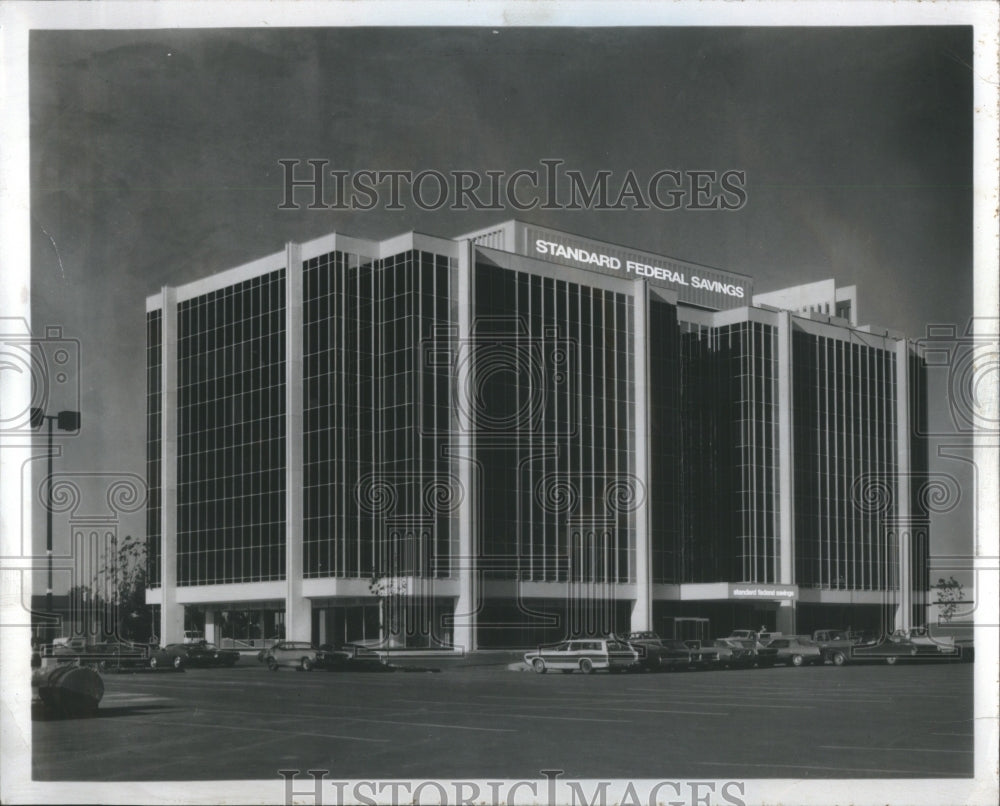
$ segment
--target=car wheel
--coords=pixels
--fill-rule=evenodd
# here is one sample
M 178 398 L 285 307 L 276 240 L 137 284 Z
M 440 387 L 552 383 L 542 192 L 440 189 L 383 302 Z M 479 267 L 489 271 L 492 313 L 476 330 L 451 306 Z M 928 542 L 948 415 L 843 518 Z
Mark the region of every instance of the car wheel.
M 791 664 L 794 666 L 799 667 L 803 665 L 803 657 L 799 655 L 793 655 L 791 658 Z
M 895 665 L 898 659 L 897 656 L 891 655 L 886 657 L 886 663 L 889 665 Z
M 532 667 L 535 672 L 543 675 L 546 671 L 546 666 L 544 662 L 541 658 L 537 658 L 532 661 Z
M 591 660 L 587 658 L 585 658 L 580 661 L 580 669 L 583 674 L 588 674 L 592 673 L 593 669 L 593 664 Z
M 843 666 L 846 662 L 846 657 L 843 652 L 837 652 L 832 655 L 832 661 L 835 666 Z
M 272 656 L 267 659 L 267 666 L 270 671 L 277 671 L 278 667 L 278 663 Z
M 312 660 L 307 657 L 302 657 L 300 664 L 301 670 L 307 672 L 312 670 L 313 665 Z

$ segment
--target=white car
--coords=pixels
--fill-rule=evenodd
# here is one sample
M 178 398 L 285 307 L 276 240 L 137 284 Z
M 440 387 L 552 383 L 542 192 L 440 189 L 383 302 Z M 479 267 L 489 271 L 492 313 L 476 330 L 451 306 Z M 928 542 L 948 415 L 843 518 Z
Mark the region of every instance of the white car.
M 639 653 L 627 643 L 610 638 L 604 639 L 573 639 L 548 647 L 542 647 L 523 656 L 525 661 L 536 673 L 545 673 L 549 668 L 568 673 L 578 670 L 586 675 L 603 668 L 615 674 L 636 665 L 639 659 Z

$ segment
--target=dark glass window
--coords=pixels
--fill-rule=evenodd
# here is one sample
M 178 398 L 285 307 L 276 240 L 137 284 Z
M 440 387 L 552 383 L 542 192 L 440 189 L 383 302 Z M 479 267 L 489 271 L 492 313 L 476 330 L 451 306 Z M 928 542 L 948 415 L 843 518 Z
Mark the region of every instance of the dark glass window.
M 475 270 L 475 313 L 470 346 L 475 394 L 470 410 L 476 434 L 476 462 L 483 478 L 479 500 L 480 555 L 484 575 L 492 578 L 595 583 L 629 582 L 635 580 L 635 517 L 633 504 L 638 494 L 634 473 L 635 436 L 630 420 L 635 394 L 630 339 L 632 296 L 479 263 Z
M 796 579 L 799 585 L 846 590 L 879 590 L 892 586 L 895 559 L 888 540 L 886 519 L 896 498 L 895 404 L 894 361 L 889 350 L 796 331 L 792 335 L 793 361 L 793 419 L 795 555 Z M 883 499 L 887 507 L 877 505 Z
M 146 507 L 147 563 L 147 583 L 151 588 L 160 586 L 161 555 L 162 451 L 161 435 L 162 423 L 162 310 L 147 312 L 147 333 L 146 346 L 147 384 L 146 391 L 147 413 L 147 452 L 146 475 L 148 494 Z
M 280 270 L 178 304 L 178 584 L 185 585 L 264 581 L 284 578 L 285 504 L 285 334 L 284 330 L 285 272 Z
M 426 252 L 409 251 L 379 261 L 336 251 L 304 263 L 304 568 L 306 577 L 451 576 L 453 529 L 451 461 L 445 449 L 453 435 L 451 403 L 455 352 L 451 299 L 455 260 Z

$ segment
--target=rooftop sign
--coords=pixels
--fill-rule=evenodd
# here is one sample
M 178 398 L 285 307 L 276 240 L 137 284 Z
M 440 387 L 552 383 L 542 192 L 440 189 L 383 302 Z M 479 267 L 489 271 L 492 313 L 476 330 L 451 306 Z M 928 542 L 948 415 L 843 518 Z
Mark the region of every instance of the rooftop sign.
M 591 239 L 513 221 L 514 227 L 514 244 L 506 243 L 500 248 L 530 257 L 574 267 L 588 269 L 633 279 L 643 279 L 655 285 L 671 289 L 677 293 L 679 301 L 715 310 L 751 305 L 752 279 L 742 275 Z

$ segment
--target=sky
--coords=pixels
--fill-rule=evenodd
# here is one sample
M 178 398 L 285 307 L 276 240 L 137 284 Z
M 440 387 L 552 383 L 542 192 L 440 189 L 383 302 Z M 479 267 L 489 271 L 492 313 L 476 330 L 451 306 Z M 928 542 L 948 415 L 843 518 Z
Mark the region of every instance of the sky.
M 31 311 L 34 333 L 54 324 L 80 345 L 79 400 L 71 389 L 53 389 L 50 409 L 79 408 L 85 424 L 78 437 L 65 438 L 57 473 L 145 474 L 145 298 L 165 285 L 178 285 L 334 231 L 379 239 L 410 230 L 451 237 L 510 217 L 753 276 L 757 292 L 833 277 L 842 285 L 858 284 L 860 320 L 920 337 L 932 323 L 965 328 L 972 311 L 972 28 L 955 26 L 868 28 L 405 28 L 33 31 L 30 38 Z M 323 159 L 341 170 L 535 170 L 548 157 L 591 177 L 601 170 L 647 177 L 662 169 L 745 171 L 747 202 L 739 211 L 643 210 L 426 211 L 407 203 L 404 210 L 285 210 L 281 159 Z M 963 497 L 957 508 L 936 517 L 932 532 L 936 553 L 966 553 L 972 548 L 971 476 L 964 462 L 938 458 L 934 469 L 953 476 Z M 952 444 L 947 390 L 939 390 L 933 405 L 943 444 Z M 145 533 L 142 510 L 122 515 L 118 535 Z M 36 545 L 44 542 L 44 519 L 35 517 Z

